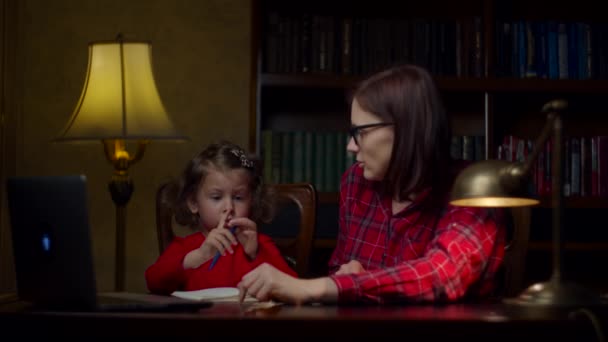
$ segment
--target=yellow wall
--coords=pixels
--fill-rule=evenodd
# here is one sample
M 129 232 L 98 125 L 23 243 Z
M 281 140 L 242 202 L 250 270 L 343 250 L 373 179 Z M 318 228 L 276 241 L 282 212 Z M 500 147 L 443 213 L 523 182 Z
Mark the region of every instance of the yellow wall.
M 20 3 L 19 41 L 17 54 L 19 58 L 19 80 L 23 86 L 19 100 L 21 111 L 17 116 L 16 174 L 21 175 L 54 175 L 82 173 L 88 177 L 90 215 L 98 290 L 109 291 L 113 289 L 115 221 L 114 206 L 106 187 L 112 172 L 112 166 L 105 161 L 101 143 L 51 143 L 67 122 L 80 95 L 87 64 L 87 45 L 90 41 L 114 39 L 117 33 L 122 32 L 126 39 L 147 40 L 152 42 L 153 65 L 159 93 L 178 130 L 192 139 L 187 143 L 153 142 L 149 145 L 144 158 L 130 169 L 136 189 L 127 210 L 126 290 L 145 291 L 144 270 L 158 255 L 155 225 L 154 197 L 156 189 L 161 182 L 177 175 L 185 163 L 204 145 L 215 139 L 227 138 L 245 147 L 249 140 L 250 25 L 251 3 L 246 0 L 25 0 Z

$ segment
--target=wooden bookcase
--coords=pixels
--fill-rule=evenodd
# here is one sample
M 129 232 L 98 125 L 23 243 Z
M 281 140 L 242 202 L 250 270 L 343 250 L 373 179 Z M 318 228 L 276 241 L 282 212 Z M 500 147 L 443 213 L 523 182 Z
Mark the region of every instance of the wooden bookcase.
M 451 1 L 431 0 L 414 2 L 378 0 L 372 3 L 359 4 L 348 1 L 299 1 L 255 0 L 253 13 L 254 91 L 250 126 L 252 148 L 264 156 L 263 132 L 314 131 L 345 132 L 349 124 L 349 91 L 366 75 L 390 65 L 406 62 L 424 65 L 435 75 L 450 116 L 454 136 L 482 135 L 486 158 L 498 158 L 498 148 L 507 136 L 535 140 L 546 119 L 540 111 L 546 101 L 559 98 L 569 101 L 569 108 L 564 119 L 566 136 L 575 137 L 608 136 L 608 107 L 604 105 L 608 89 L 608 18 L 595 2 L 588 0 L 573 1 L 545 0 L 477 0 Z M 566 197 L 566 259 L 572 254 L 589 256 L 608 262 L 608 226 L 601 214 L 608 208 L 608 195 Z M 530 254 L 547 274 L 537 273 L 531 260 L 530 277 L 543 279 L 550 271 L 550 264 L 545 264 L 550 248 L 550 211 L 547 199 L 534 211 Z M 331 247 L 332 237 L 337 231 L 337 192 L 322 191 L 318 194 L 321 205 L 317 229 L 319 246 Z

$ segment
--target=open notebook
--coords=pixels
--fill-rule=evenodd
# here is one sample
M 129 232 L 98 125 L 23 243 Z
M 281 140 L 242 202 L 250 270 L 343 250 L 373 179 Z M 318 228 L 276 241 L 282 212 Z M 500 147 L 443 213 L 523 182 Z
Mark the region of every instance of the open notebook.
M 195 310 L 213 305 L 210 301 L 191 301 L 169 296 L 158 296 L 143 294 L 120 294 L 98 295 L 96 291 L 96 283 L 92 256 L 85 176 L 79 175 L 64 176 L 12 177 L 7 180 L 7 191 L 18 295 L 21 300 L 32 302 L 35 308 L 76 311 L 172 311 Z
M 202 301 L 225 302 L 237 302 L 239 299 L 239 289 L 234 287 L 218 287 L 216 288 L 211 288 L 199 290 L 191 291 L 174 291 L 171 295 L 175 297 L 184 299 L 192 301 Z M 243 302 L 257 302 L 257 298 L 250 296 L 246 296 Z
M 239 301 L 239 289 L 234 287 L 219 287 L 215 288 L 211 288 L 191 291 L 174 291 L 171 295 L 178 298 L 194 302 L 207 301 L 217 303 L 219 304 L 228 302 L 229 303 L 235 303 Z M 283 303 L 271 300 L 267 301 L 258 301 L 255 297 L 247 295 L 241 305 L 246 312 L 262 309 L 267 309 L 283 305 Z

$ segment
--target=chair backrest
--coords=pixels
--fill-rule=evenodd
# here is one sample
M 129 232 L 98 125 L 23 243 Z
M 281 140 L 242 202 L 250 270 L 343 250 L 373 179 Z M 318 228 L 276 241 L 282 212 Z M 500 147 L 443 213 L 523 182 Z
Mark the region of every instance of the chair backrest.
M 509 209 L 510 213 L 509 232 L 505 250 L 504 265 L 504 287 L 502 291 L 502 297 L 512 297 L 518 295 L 524 288 L 525 284 L 524 273 L 525 275 L 526 256 L 528 248 L 531 216 L 531 207 L 515 207 Z
M 313 185 L 309 183 L 287 183 L 273 185 L 277 195 L 278 209 L 279 211 L 289 204 L 294 204 L 297 208 L 300 214 L 299 227 L 295 237 L 285 238 L 273 238 L 276 244 L 288 261 L 296 271 L 301 278 L 309 274 L 309 270 L 310 256 L 315 232 L 317 212 L 317 194 Z
M 173 213 L 170 204 L 166 202 L 167 199 L 165 194 L 172 185 L 169 183 L 163 183 L 158 189 L 156 195 L 156 219 L 157 235 L 159 246 L 159 252 L 162 253 L 174 238 L 173 223 Z
M 287 184 L 278 184 L 272 185 L 273 189 L 277 196 L 278 211 L 290 204 L 294 205 L 298 210 L 300 215 L 299 226 L 294 236 L 290 237 L 273 238 L 277 246 L 290 265 L 297 272 L 300 277 L 306 276 L 309 271 L 310 254 L 311 252 L 316 222 L 317 194 L 313 185 L 309 183 L 291 183 Z M 165 192 L 170 188 L 170 183 L 165 183 L 160 186 L 156 195 L 156 221 L 159 250 L 162 253 L 175 236 L 174 229 L 173 213 L 171 207 L 166 201 Z

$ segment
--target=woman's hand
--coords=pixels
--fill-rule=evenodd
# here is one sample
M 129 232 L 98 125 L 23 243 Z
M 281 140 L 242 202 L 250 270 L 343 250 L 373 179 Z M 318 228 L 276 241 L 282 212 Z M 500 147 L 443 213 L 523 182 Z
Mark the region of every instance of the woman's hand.
M 314 301 L 335 301 L 337 298 L 337 286 L 330 278 L 302 279 L 295 278 L 278 270 L 270 264 L 264 263 L 248 273 L 242 278 L 241 282 L 237 285 L 240 291 L 240 299 L 243 300 L 246 295 L 250 295 L 261 301 L 265 301 L 273 299 L 284 302 L 298 305 Z
M 351 261 L 345 264 L 341 265 L 337 272 L 336 271 L 335 275 L 354 274 L 365 272 L 365 270 L 361 264 L 361 263 L 356 260 L 351 260 Z
M 244 251 L 249 258 L 253 260 L 257 255 L 258 248 L 257 229 L 257 224 L 249 218 L 245 217 L 238 218 L 234 218 L 229 220 L 227 226 L 232 227 L 237 227 L 235 234 L 238 240 L 243 247 Z

